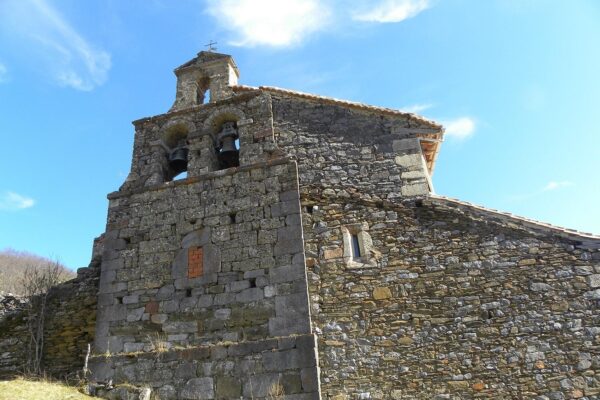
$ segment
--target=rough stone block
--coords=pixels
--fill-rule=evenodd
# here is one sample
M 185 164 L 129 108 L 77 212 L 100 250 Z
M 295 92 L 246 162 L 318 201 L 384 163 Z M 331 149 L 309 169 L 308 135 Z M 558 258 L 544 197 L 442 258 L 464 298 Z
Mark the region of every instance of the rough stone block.
M 153 323 L 158 324 L 162 324 L 167 321 L 168 317 L 168 315 L 166 314 L 154 314 L 150 316 L 150 321 Z
M 142 351 L 144 348 L 144 343 L 127 342 L 123 344 L 123 349 L 125 353 L 129 353 Z
M 588 284 L 589 284 L 591 288 L 595 288 L 600 287 L 600 274 L 594 274 L 586 277 L 586 280 Z
M 308 301 L 307 294 L 304 292 L 297 293 L 283 296 L 278 296 L 275 298 L 276 312 L 277 317 L 283 317 L 287 314 L 291 312 L 302 314 L 303 312 L 307 312 L 308 308 Z
M 193 321 L 174 321 L 172 322 L 168 322 L 163 325 L 163 331 L 167 333 L 193 333 L 197 331 L 197 322 Z
M 291 312 L 284 317 L 275 317 L 269 319 L 269 334 L 273 336 L 281 336 L 295 334 L 310 333 L 310 324 L 305 314 L 296 314 Z
M 419 139 L 415 138 L 405 138 L 407 139 L 393 140 L 392 143 L 392 148 L 394 152 L 411 152 L 420 151 L 420 146 Z
M 429 186 L 425 183 L 419 183 L 417 184 L 413 184 L 403 185 L 401 188 L 401 192 L 402 196 L 410 197 L 413 196 L 423 196 L 428 194 L 429 192 Z
M 283 283 L 284 282 L 289 282 L 297 280 L 304 280 L 305 273 L 303 265 L 285 265 L 287 266 L 275 267 L 270 269 L 269 274 L 269 279 L 271 284 Z
M 213 305 L 213 295 L 207 294 L 209 295 L 203 295 L 198 298 L 197 308 L 205 308 L 209 307 Z
M 267 373 L 265 374 L 260 374 L 252 375 L 244 385 L 243 388 L 243 394 L 245 398 L 263 397 L 267 396 L 270 388 L 274 385 L 278 384 L 281 376 L 277 373 Z
M 258 301 L 264 299 L 264 294 L 262 289 L 258 288 L 248 288 L 239 293 L 235 297 L 235 301 L 245 303 L 249 302 Z
M 180 393 L 180 398 L 187 400 L 211 400 L 215 398 L 214 396 L 213 379 L 209 377 L 204 377 L 202 378 L 194 378 L 187 381 Z
M 161 387 L 156 391 L 158 395 L 158 397 L 162 400 L 175 400 L 177 397 L 177 392 L 174 386 L 170 385 L 171 384 L 166 384 Z
M 376 300 L 380 300 L 387 299 L 392 297 L 392 293 L 388 287 L 376 287 L 373 291 L 373 298 Z
M 277 242 L 274 247 L 274 251 L 273 253 L 276 257 L 284 255 L 292 255 L 303 252 L 303 243 L 300 236 L 298 234 L 297 238 L 293 238 L 291 235 L 290 238 L 278 238 Z M 298 228 L 293 227 L 297 230 Z
M 300 375 L 301 379 L 302 388 L 304 392 L 317 392 L 319 388 L 319 379 L 318 372 L 316 367 L 309 367 L 307 368 L 303 368 Z
M 216 378 L 216 399 L 237 399 L 241 397 L 242 393 L 242 386 L 240 381 L 238 378 L 225 376 L 221 376 Z
M 179 364 L 175 370 L 174 375 L 175 378 L 188 380 L 196 377 L 196 368 L 194 362 L 183 362 Z
M 293 369 L 298 369 L 316 366 L 316 359 L 314 350 L 312 351 L 303 351 L 299 349 L 289 349 L 291 350 L 286 350 L 274 352 L 265 352 L 263 355 L 263 365 L 266 371 L 281 371 Z
M 142 316 L 144 313 L 145 309 L 144 307 L 140 307 L 140 308 L 133 309 L 128 311 L 127 316 L 127 320 L 128 322 L 132 322 L 141 320 Z
M 123 304 L 135 304 L 139 302 L 139 295 L 135 294 L 132 295 L 124 296 L 122 300 Z
M 422 166 L 422 155 L 419 153 L 415 153 L 411 154 L 400 155 L 395 157 L 395 163 L 400 166 L 408 169 Z
M 242 290 L 246 289 L 250 287 L 250 283 L 247 279 L 242 281 L 236 281 L 229 283 L 229 288 L 231 292 L 238 292 Z
M 302 392 L 302 383 L 299 371 L 290 371 L 287 373 L 283 373 L 279 383 L 281 392 L 288 396 L 291 395 L 297 394 Z

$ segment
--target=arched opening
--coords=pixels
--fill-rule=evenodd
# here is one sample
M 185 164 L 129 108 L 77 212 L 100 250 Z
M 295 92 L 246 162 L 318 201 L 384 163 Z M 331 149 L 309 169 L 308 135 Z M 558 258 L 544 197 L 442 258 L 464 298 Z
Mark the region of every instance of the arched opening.
M 182 123 L 178 123 L 167 128 L 164 138 L 164 142 L 166 146 L 166 152 L 167 162 L 166 164 L 167 170 L 165 174 L 166 181 L 169 181 L 177 179 L 183 179 L 187 177 L 188 159 L 189 150 L 187 143 L 188 127 Z
M 226 121 L 222 123 L 220 131 L 217 133 L 216 142 L 217 143 L 216 150 L 220 169 L 225 169 L 239 166 L 239 136 L 236 121 Z
M 185 179 L 189 176 L 188 175 L 187 171 L 183 171 L 181 172 L 172 178 L 173 181 Z
M 196 104 L 201 105 L 199 104 L 204 104 L 210 102 L 210 94 L 209 79 L 205 77 L 205 78 L 200 79 L 197 83 L 197 95 Z

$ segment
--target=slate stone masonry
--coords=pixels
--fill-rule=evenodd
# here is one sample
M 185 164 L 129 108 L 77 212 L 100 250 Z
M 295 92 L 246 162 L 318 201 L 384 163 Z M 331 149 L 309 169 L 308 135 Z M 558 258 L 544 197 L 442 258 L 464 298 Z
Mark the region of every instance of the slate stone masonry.
M 211 102 L 206 104 L 188 104 L 183 100 L 168 114 L 136 121 L 136 133 L 131 173 L 119 191 L 110 195 L 98 300 L 93 380 L 113 379 L 115 384 L 148 385 L 161 398 L 172 392 L 176 398 L 265 398 L 272 385 L 281 383 L 287 399 L 320 399 L 316 345 L 311 326 L 296 162 L 278 151 L 274 139 L 270 96 L 260 93 L 243 94 L 232 97 L 213 94 L 211 88 Z M 233 124 L 239 137 L 239 167 L 223 169 L 216 138 L 225 123 Z M 183 137 L 188 148 L 187 178 L 173 181 L 169 163 L 174 143 L 182 143 Z M 209 63 L 213 72 L 219 73 L 219 61 L 225 70 L 231 66 L 229 59 L 201 52 L 196 61 L 185 65 L 185 79 L 189 79 L 194 68 L 202 69 Z M 148 352 L 162 357 L 163 350 L 168 350 L 169 365 L 156 361 L 152 371 L 138 354 Z M 188 96 L 194 85 L 190 80 L 177 96 Z M 181 369 L 185 376 L 171 372 Z M 253 367 L 240 369 L 249 362 Z
M 52 332 L 63 332 L 48 341 L 47 362 L 57 361 L 57 372 L 80 368 L 82 347 L 94 323 L 93 312 L 83 321 L 59 322 L 88 309 L 89 292 L 98 288 L 92 380 L 113 382 L 117 390 L 100 389 L 96 394 L 113 399 L 137 397 L 141 392 L 155 399 L 268 399 L 274 388 L 282 389 L 286 400 L 535 398 L 539 400 L 600 399 L 600 237 L 536 222 L 435 195 L 431 179 L 444 127 L 412 114 L 270 87 L 256 88 L 236 85 L 239 73 L 231 56 L 205 51 L 175 71 L 178 78 L 176 101 L 168 113 L 136 121 L 131 171 L 119 191 L 110 194 L 106 234 L 97 242 L 92 270 L 61 292 L 68 313 L 52 308 Z M 0 375 L 11 374 L 22 359 L 22 317 L 0 319 Z M 236 163 L 228 164 L 219 137 L 226 126 L 240 142 L 225 149 Z M 187 155 L 187 178 L 177 179 L 182 164 L 174 166 L 170 157 L 177 152 Z

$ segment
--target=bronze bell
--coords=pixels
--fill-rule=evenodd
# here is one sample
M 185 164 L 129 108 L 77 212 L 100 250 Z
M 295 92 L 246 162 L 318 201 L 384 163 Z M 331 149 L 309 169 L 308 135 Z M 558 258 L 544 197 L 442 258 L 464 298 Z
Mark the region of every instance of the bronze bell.
M 235 144 L 235 140 L 239 138 L 234 122 L 225 122 L 222 127 L 221 132 L 218 133 L 217 139 L 220 150 L 220 152 L 237 151 Z
M 179 146 L 170 152 L 168 159 L 170 168 L 177 174 L 187 170 L 188 158 L 188 148 L 185 146 Z
M 228 121 L 223 124 L 221 131 L 217 136 L 218 148 L 218 157 L 222 168 L 227 168 L 239 166 L 239 151 L 236 147 L 235 143 L 239 136 L 234 122 Z
M 220 151 L 221 153 L 230 152 L 232 151 L 237 152 L 237 150 L 235 146 L 235 142 L 236 138 L 233 136 L 227 136 L 222 138 Z

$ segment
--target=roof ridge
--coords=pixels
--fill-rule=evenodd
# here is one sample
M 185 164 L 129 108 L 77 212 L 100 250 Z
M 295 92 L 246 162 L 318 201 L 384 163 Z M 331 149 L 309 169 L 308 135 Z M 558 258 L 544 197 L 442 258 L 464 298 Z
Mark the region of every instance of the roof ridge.
M 428 197 L 429 200 L 436 201 L 436 200 L 461 206 L 466 206 L 476 210 L 495 214 L 502 217 L 507 217 L 535 228 L 548 229 L 556 233 L 566 235 L 572 235 L 587 239 L 596 240 L 600 240 L 600 236 L 592 233 L 579 231 L 574 229 L 570 229 L 525 217 L 520 216 L 510 213 L 486 207 L 469 202 L 449 197 L 436 194 L 430 194 Z
M 443 126 L 434 121 L 413 113 L 403 111 L 385 107 L 371 105 L 364 103 L 340 99 L 332 97 L 314 94 L 293 90 L 270 86 L 262 86 L 256 87 L 244 85 L 236 85 L 231 87 L 235 90 L 263 90 L 267 91 L 293 95 L 304 98 L 328 101 L 333 103 L 351 106 L 363 109 L 384 112 L 396 115 L 404 115 L 427 124 L 436 129 L 443 130 Z

